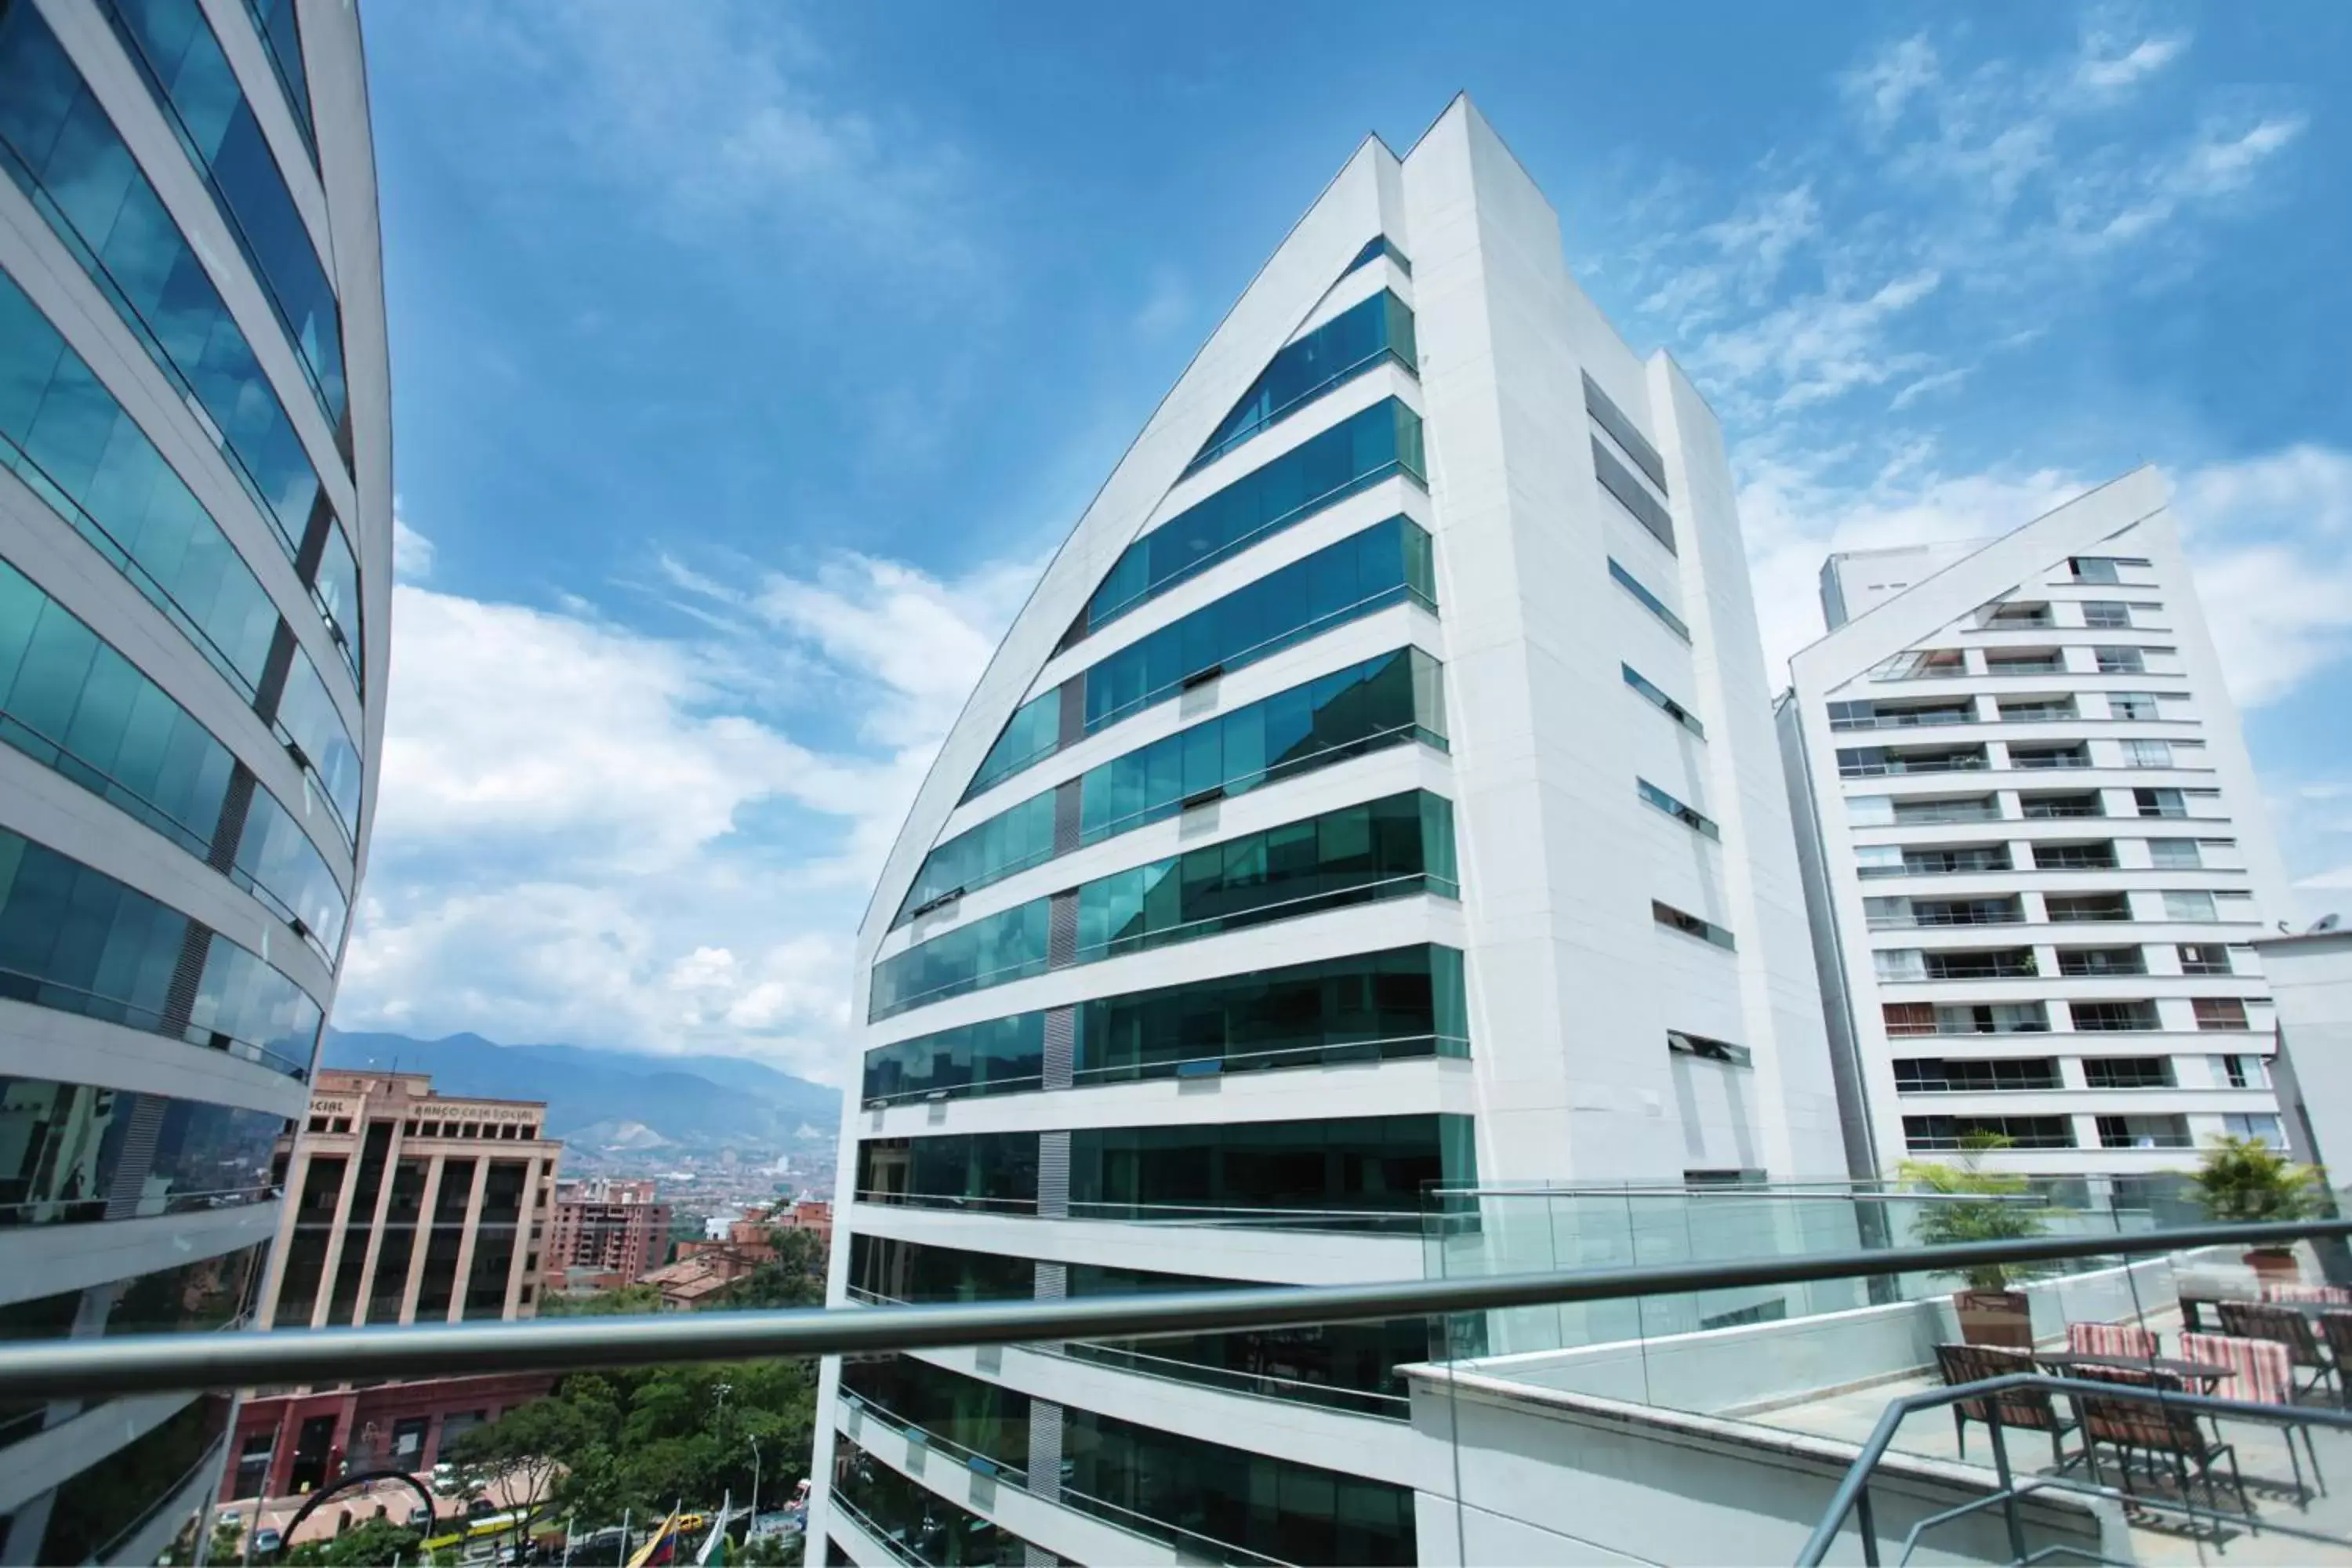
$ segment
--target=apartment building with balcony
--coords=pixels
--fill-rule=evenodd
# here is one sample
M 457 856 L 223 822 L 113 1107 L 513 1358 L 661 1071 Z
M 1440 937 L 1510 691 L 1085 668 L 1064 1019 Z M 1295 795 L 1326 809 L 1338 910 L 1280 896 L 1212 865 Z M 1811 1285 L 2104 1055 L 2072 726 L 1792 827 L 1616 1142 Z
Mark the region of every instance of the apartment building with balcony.
M 831 1287 L 835 1303 L 1077 1297 L 1192 1287 L 1419 1277 L 1427 1194 L 1494 1183 L 1731 1184 L 1834 1171 L 1837 1117 L 1733 488 L 1714 417 L 1673 362 L 1630 351 L 1568 275 L 1556 213 L 1467 100 L 1458 100 L 1404 158 L 1368 140 L 1267 262 L 1110 475 L 982 677 L 893 849 L 860 936 L 856 996 L 865 1018 L 843 1131 Z M 879 1563 L 935 1526 L 1039 1560 L 1412 1563 L 1427 1498 L 1397 1367 L 1428 1353 L 1425 1324 L 1416 1320 L 1174 1341 L 945 1351 L 824 1365 L 810 1551 Z
M 657 1184 L 650 1179 L 596 1177 L 557 1184 L 548 1240 L 543 1254 L 548 1289 L 562 1289 L 566 1278 L 579 1275 L 608 1288 L 635 1281 L 666 1261 L 673 1208 L 659 1200 Z
M 331 1011 L 369 848 L 388 675 L 393 542 L 390 394 L 374 174 L 358 18 L 350 6 L 276 0 L 28 0 L 0 6 L 0 1337 L 58 1341 L 246 1325 L 282 1216 L 271 1154 L 307 1105 L 321 1020 Z M 51 1401 L 0 1413 L 0 1562 L 152 1562 L 225 1462 L 233 1396 Z
M 1997 1163 L 2021 1171 L 2089 1175 L 2129 1202 L 2133 1178 L 2189 1167 L 2213 1134 L 2281 1136 L 2270 1076 L 2274 1012 L 2252 943 L 2286 907 L 2280 860 L 2158 474 L 2142 468 L 1996 540 L 1833 555 L 1822 571 L 1829 635 L 1797 654 L 1778 714 L 1853 1171 L 1890 1177 L 1903 1158 L 1947 1155 L 1977 1130 L 2013 1141 Z

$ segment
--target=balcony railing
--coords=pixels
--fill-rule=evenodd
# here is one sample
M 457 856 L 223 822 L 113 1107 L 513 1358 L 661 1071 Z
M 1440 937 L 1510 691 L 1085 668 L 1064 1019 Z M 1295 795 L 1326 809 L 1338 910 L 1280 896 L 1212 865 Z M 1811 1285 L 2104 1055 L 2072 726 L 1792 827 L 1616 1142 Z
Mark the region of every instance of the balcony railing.
M 1779 1355 L 1783 1317 L 1790 1332 L 1837 1335 L 1848 1318 L 1917 1311 L 1924 1334 L 1966 1273 L 1999 1266 L 2030 1275 L 2042 1307 L 2135 1316 L 2164 1268 L 2188 1269 L 2255 1247 L 2352 1237 L 2352 1220 L 2133 1229 L 2130 1216 L 2045 1206 L 2044 1197 L 1924 1194 L 1824 1183 L 1811 1187 L 1481 1188 L 1432 1194 L 1425 1241 L 1434 1278 L 1328 1287 L 1256 1287 L 1089 1298 L 0 1343 L 0 1404 L 487 1374 L 516 1375 L 785 1357 L 856 1357 L 1023 1343 L 1069 1355 L 1078 1342 L 1117 1342 L 1416 1318 L 1433 1319 L 1429 1363 L 1399 1369 L 1416 1390 L 1457 1381 L 1486 1393 L 1482 1421 L 1591 1420 L 1580 1376 L 1638 1345 L 1652 1363 L 1627 1393 L 1601 1394 L 1617 1442 L 1656 1443 L 1660 1463 L 1692 1432 L 1718 1458 L 1747 1444 L 1764 1456 L 1725 1480 L 1734 1497 L 1769 1476 L 1790 1506 L 1752 1515 L 1749 1558 L 1790 1554 L 1826 1500 L 1822 1549 L 1856 1512 L 1865 1521 L 1864 1559 L 1876 1558 L 1875 1526 L 1918 1533 L 2068 1481 L 2063 1473 L 2023 1479 L 1943 1462 L 1927 1469 L 1891 1441 L 1904 1415 L 1948 1404 L 1945 1393 L 1889 1387 L 1884 1429 L 1865 1444 L 1819 1430 L 1826 1407 L 1722 1415 L 1671 1384 L 1688 1356 L 1770 1377 L 1812 1374 Z M 1013 1462 L 966 1447 L 872 1400 L 844 1397 L 819 1423 L 849 1435 L 889 1429 L 873 1459 L 947 1500 L 939 1518 L 1021 1536 L 1058 1553 L 1106 1528 L 1206 1560 L 1270 1563 L 1325 1560 L 1228 1527 L 1232 1512 L 1160 1509 L 1145 1491 L 1100 1496 L 1034 1428 Z M 1418 1479 L 1450 1504 L 1477 1477 L 1444 1463 L 1449 1402 L 1415 1399 L 1371 1430 L 1387 1464 L 1423 1442 L 1433 1465 Z M 1343 1445 L 1314 1451 L 1300 1429 L 1256 1426 L 1240 1403 L 1192 1443 L 1225 1441 L 1252 1464 L 1360 1468 Z M 1941 1247 L 1901 1246 L 1937 1210 L 1958 1205 L 2017 1206 L 2054 1234 Z M 1696 1561 L 1674 1518 L 1633 1509 L 1605 1523 L 1621 1547 L 1651 1546 L 1651 1561 Z M 941 1563 L 935 1537 L 866 1507 L 844 1518 L 908 1563 Z M 2215 1401 L 2199 1410 L 2238 1426 L 2247 1419 L 2352 1426 L 2352 1415 Z M 1832 1352 L 1837 1374 L 1878 1373 L 1867 1358 L 1911 1339 L 1865 1331 Z M 2260 1521 L 2224 1510 L 2230 1521 L 2288 1531 L 2327 1521 L 2274 1507 L 2266 1493 Z M 1158 1379 L 1157 1357 L 1124 1348 L 1106 1375 Z M 2085 1511 L 2044 1497 L 2019 1528 Z M 1128 1405 L 1100 1407 L 1116 1422 L 1160 1406 L 1147 1387 Z M 1282 1393 L 1242 1383 L 1187 1399 Z M 1925 1514 L 1920 1489 L 1959 1507 Z M 1214 1484 L 1208 1471 L 1183 1470 L 1183 1487 Z M 1874 1492 L 1875 1469 L 1910 1468 Z M 1805 1436 L 1793 1449 L 1774 1429 Z

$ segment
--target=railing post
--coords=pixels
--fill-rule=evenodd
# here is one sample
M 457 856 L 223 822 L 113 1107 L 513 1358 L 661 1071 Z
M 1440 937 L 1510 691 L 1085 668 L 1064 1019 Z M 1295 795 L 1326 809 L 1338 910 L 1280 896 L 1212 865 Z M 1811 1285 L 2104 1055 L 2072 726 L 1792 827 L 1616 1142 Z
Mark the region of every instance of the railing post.
M 1996 1470 L 2003 1498 L 2002 1508 L 2013 1563 L 2023 1563 L 2028 1554 L 2019 1504 L 2005 1440 L 2005 1426 L 2000 1415 L 2000 1399 L 1997 1396 L 1987 1401 Z
M 1856 1496 L 1855 1515 L 1865 1568 L 1879 1568 L 1880 1561 L 1874 1510 L 1866 1480 Z

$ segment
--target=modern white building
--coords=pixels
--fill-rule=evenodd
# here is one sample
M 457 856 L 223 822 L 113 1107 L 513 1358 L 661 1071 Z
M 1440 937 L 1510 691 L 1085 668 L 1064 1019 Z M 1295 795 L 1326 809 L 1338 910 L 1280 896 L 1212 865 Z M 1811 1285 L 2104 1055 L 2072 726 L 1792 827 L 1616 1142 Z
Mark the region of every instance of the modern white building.
M 2330 1185 L 2340 1190 L 2352 1182 L 2352 935 L 2335 916 L 2302 934 L 2270 936 L 2255 943 L 2273 997 L 2279 1042 L 2277 1088 L 2289 1145 L 2298 1160 L 2327 1167 Z
M 835 1302 L 1074 1296 L 1169 1288 L 1420 1278 L 1428 1192 L 1513 1184 L 1731 1183 L 1835 1173 L 1837 1113 L 1733 488 L 1714 416 L 1670 359 L 1632 352 L 1569 277 L 1556 213 L 1467 100 L 1457 100 L 1405 158 L 1367 140 L 1267 262 L 1108 477 L 982 676 L 898 837 L 860 935 L 856 985 L 865 1020 L 844 1131 L 832 1279 Z M 1411 1563 L 1431 1503 L 1395 1366 L 1428 1353 L 1423 1322 L 1110 1345 L 961 1351 L 824 1367 L 812 1532 L 832 1561 L 897 1562 L 892 1544 L 979 1532 L 1036 1560 Z
M 1905 1157 L 1938 1157 L 1980 1129 L 2015 1140 L 1996 1163 L 2025 1173 L 2129 1178 L 2188 1167 L 2212 1134 L 2280 1135 L 2268 1068 L 2275 1039 L 2270 994 L 2251 943 L 2285 907 L 2284 875 L 2159 475 L 2142 468 L 1994 541 L 1834 555 L 1822 573 L 1830 634 L 1793 658 L 1791 688 L 1778 712 L 1853 1172 L 1891 1177 Z M 2105 1191 L 2126 1203 L 2145 1188 L 2126 1181 Z
M 383 717 L 392 576 L 390 408 L 376 198 L 358 17 L 337 0 L 23 0 L 0 8 L 0 1338 L 26 1340 L 238 1328 L 247 1324 L 280 1220 L 277 1146 L 305 1110 L 320 1021 L 331 1005 L 368 839 Z M 173 1394 L 0 1408 L 0 1562 L 152 1562 L 216 1488 L 232 1425 L 226 1397 Z

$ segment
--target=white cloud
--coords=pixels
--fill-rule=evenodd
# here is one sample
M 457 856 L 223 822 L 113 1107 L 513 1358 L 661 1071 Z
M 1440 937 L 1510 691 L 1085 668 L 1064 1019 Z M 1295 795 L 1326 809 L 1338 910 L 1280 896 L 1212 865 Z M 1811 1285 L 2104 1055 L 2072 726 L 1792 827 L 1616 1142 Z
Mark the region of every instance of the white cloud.
M 1937 290 L 1941 275 L 1929 268 L 1892 278 L 1866 294 L 1827 293 L 1797 299 L 1748 323 L 1730 327 L 1704 340 L 1693 354 L 1696 374 L 1734 387 L 1759 385 L 1770 390 L 1769 407 L 1783 413 L 1827 399 L 1858 385 L 1876 384 L 1924 364 L 1917 355 L 1889 351 L 1885 342 L 1889 323 Z
M 435 547 L 429 539 L 414 530 L 394 512 L 394 560 L 395 578 L 402 583 L 421 583 L 430 576 L 435 556 Z
M 935 265 L 965 259 L 969 235 L 957 212 L 967 167 L 957 148 L 894 115 L 835 101 L 826 89 L 832 63 L 787 11 L 753 0 L 717 0 L 661 9 L 657 26 L 631 0 L 567 0 L 478 11 L 467 22 L 528 87 L 513 95 L 520 107 L 539 112 L 510 126 L 507 152 L 520 152 L 534 139 L 574 172 L 628 182 L 650 209 L 700 244 L 709 244 L 713 223 L 748 221 L 787 226 L 800 247 L 816 236 L 854 241 L 861 256 Z
M 837 1077 L 849 1016 L 850 942 L 874 876 L 942 734 L 1034 571 L 1034 563 L 993 565 L 946 583 L 894 562 L 843 555 L 807 577 L 748 572 L 743 590 L 671 563 L 665 578 L 706 612 L 685 636 L 654 636 L 575 602 L 557 610 L 477 600 L 405 584 L 396 588 L 383 786 L 369 876 L 338 1010 L 339 1025 L 671 1049 L 751 1051 L 812 1077 Z
M 1914 36 L 1893 44 L 1874 59 L 1843 79 L 1847 93 L 1860 105 L 1865 121 L 1873 130 L 1884 132 L 1898 122 L 1912 101 L 1938 82 L 1939 66 L 1936 51 L 1925 36 Z
M 2200 468 L 2182 477 L 2175 500 L 2197 568 L 2201 596 L 2233 695 L 2247 707 L 2275 700 L 2321 669 L 2352 654 L 2352 452 L 2301 445 L 2273 454 Z
M 2086 49 L 2074 72 L 2077 86 L 2096 92 L 2113 92 L 2126 89 L 2166 67 L 2184 51 L 2188 41 L 2180 37 L 2146 37 L 2118 54 L 2116 41 L 2100 37 L 2086 41 Z

